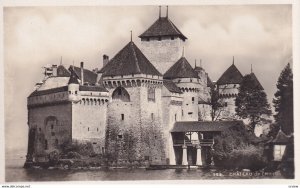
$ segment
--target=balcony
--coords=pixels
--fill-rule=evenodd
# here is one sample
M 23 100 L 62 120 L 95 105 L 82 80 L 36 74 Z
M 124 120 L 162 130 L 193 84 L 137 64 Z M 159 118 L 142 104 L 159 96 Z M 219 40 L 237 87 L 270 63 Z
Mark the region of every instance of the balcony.
M 214 144 L 214 140 L 212 139 L 202 139 L 198 140 L 173 140 L 173 145 L 176 146 L 184 146 L 182 145 L 191 146 L 198 146 L 196 145 L 205 146 L 212 146 Z

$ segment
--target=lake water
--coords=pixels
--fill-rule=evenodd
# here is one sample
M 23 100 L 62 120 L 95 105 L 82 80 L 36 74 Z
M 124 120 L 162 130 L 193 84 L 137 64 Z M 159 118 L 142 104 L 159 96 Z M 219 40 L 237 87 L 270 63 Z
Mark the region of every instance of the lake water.
M 25 158 L 19 155 L 15 156 L 6 160 L 6 176 L 5 178 L 7 182 L 17 182 L 24 181 L 22 182 L 35 181 L 103 181 L 136 180 L 190 180 L 213 179 L 238 179 L 242 178 L 246 179 L 253 178 L 264 178 L 268 179 L 273 178 L 279 179 L 283 178 L 278 171 L 274 174 L 242 174 L 238 171 L 237 173 L 216 171 L 199 169 L 177 169 L 157 170 L 135 169 L 117 169 L 103 170 L 95 169 L 83 170 L 79 170 L 37 169 L 26 169 L 22 168 Z M 224 175 L 226 176 L 219 176 Z

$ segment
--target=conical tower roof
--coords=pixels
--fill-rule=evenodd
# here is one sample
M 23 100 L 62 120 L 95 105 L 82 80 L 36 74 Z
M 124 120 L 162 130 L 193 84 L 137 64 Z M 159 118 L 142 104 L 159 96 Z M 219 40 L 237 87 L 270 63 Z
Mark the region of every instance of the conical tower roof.
M 217 83 L 218 85 L 231 84 L 240 84 L 242 82 L 243 78 L 242 74 L 240 72 L 234 64 L 234 62 L 222 75 L 218 80 Z
M 198 74 L 197 73 L 192 67 L 185 57 L 181 57 L 164 75 L 165 80 L 166 79 L 183 78 L 198 78 Z
M 277 134 L 276 136 L 272 141 L 273 143 L 277 143 L 280 144 L 280 143 L 284 144 L 289 142 L 289 138 L 291 137 L 289 137 L 280 129 Z
M 106 66 L 102 68 L 99 72 L 103 73 L 103 76 L 119 76 L 123 75 L 140 74 L 154 75 L 161 76 L 161 74 L 150 62 L 136 45 L 131 41 L 110 60 Z
M 255 74 L 253 72 L 249 74 L 251 79 L 253 82 L 253 86 L 257 87 L 262 90 L 264 89 L 261 84 L 258 80 Z
M 171 36 L 175 36 L 179 37 L 183 40 L 187 39 L 175 25 L 168 17 L 160 17 L 143 33 L 139 36 L 140 38 L 153 37 Z
M 79 84 L 78 79 L 78 77 L 76 75 L 74 70 L 71 70 L 71 74 L 68 84 Z

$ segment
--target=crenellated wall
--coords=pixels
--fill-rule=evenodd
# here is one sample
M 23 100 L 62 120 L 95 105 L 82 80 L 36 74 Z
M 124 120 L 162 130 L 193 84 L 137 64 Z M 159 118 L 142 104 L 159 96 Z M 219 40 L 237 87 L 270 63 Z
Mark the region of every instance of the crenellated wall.
M 220 119 L 226 119 L 230 120 L 238 118 L 236 116 L 235 107 L 236 109 L 235 100 L 238 94 L 240 85 L 238 84 L 227 84 L 225 85 L 218 85 L 218 89 L 221 100 L 224 106 L 224 107 L 222 110 L 220 117 Z
M 164 164 L 165 160 L 162 125 L 161 92 L 162 83 L 159 79 L 154 83 L 148 79 L 138 81 L 124 82 L 129 84 L 122 84 L 119 86 L 107 84 L 110 95 L 119 87 L 122 87 L 119 94 L 122 95 L 128 94 L 130 99 L 128 102 L 127 97 L 112 97 L 112 101 L 108 105 L 106 146 L 107 150 L 112 156 L 112 160 L 122 163 L 137 161 L 144 161 L 146 160 L 153 164 Z M 148 99 L 148 89 L 150 88 L 154 89 L 155 93 L 155 98 Z M 123 83 L 122 82 L 115 82 L 117 83 Z
M 81 100 L 76 103 L 72 103 L 72 127 L 73 125 L 72 134 L 72 140 L 83 142 L 89 142 L 93 144 L 94 151 L 97 153 L 103 153 L 105 146 L 105 130 L 107 117 L 107 113 L 108 97 L 90 96 L 89 97 L 85 96 L 81 96 Z

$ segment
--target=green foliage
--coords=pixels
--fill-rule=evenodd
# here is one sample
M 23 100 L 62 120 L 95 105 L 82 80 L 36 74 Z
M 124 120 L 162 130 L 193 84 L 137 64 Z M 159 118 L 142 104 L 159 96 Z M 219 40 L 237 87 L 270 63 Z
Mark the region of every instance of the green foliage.
M 279 130 L 279 126 L 281 127 L 282 131 L 286 133 L 286 134 L 290 134 L 294 132 L 293 123 L 293 75 L 289 62 L 287 65 L 281 73 L 277 83 L 277 89 L 278 89 L 275 94 L 275 99 L 274 97 L 273 102 L 275 109 L 276 114 L 274 116 L 276 123 L 277 127 L 273 128 Z
M 67 142 L 62 144 L 62 155 L 70 155 L 70 157 L 73 157 L 77 158 L 78 156 L 79 153 L 79 155 L 84 156 L 90 156 L 95 155 L 92 144 L 88 142 L 89 143 L 83 143 L 75 141 L 71 142 Z M 77 153 L 77 154 L 73 154 L 76 153 Z M 75 156 L 76 155 L 77 155 L 77 157 Z M 71 153 L 72 152 L 74 153 Z
M 254 131 L 255 125 L 260 122 L 263 116 L 270 116 L 271 114 L 270 106 L 267 100 L 267 97 L 265 92 L 253 73 L 250 74 L 246 75 L 245 75 L 239 89 L 239 93 L 237 97 L 235 102 L 236 106 L 236 114 L 240 117 L 244 119 L 249 118 L 250 122 L 249 131 L 250 129 L 253 133 Z
M 214 86 L 216 85 L 212 85 L 210 88 L 210 99 L 209 104 L 211 107 L 211 115 L 212 121 L 216 121 L 219 117 L 221 113 L 224 109 L 224 102 L 223 102 L 221 97 L 220 97 L 218 89 L 218 88 Z
M 223 132 L 219 135 L 215 137 L 215 142 L 213 154 L 215 165 L 223 168 L 230 169 L 245 169 L 257 170 L 262 168 L 266 166 L 266 161 L 263 155 L 263 147 L 257 146 L 251 144 L 251 140 L 253 136 L 251 132 L 247 132 L 244 127 L 239 126 L 235 126 Z

